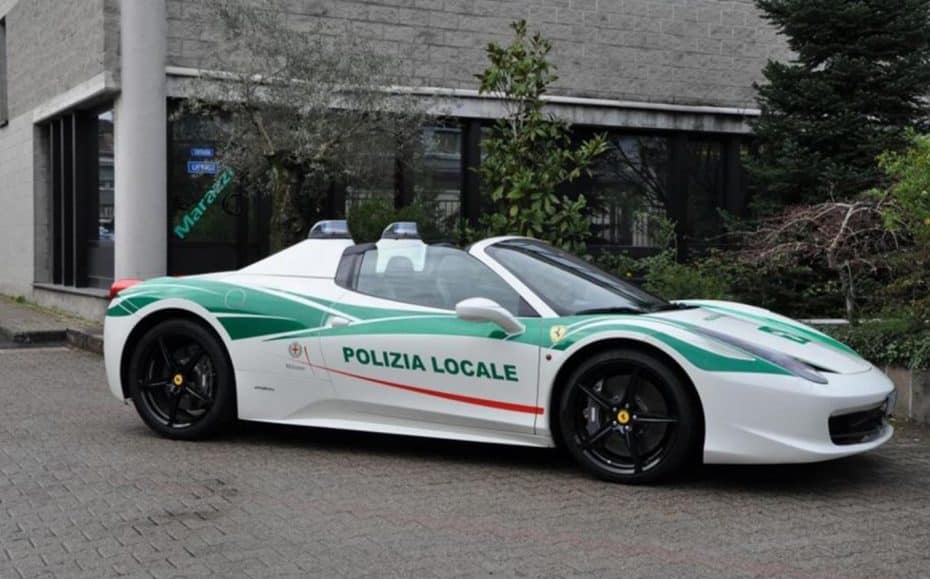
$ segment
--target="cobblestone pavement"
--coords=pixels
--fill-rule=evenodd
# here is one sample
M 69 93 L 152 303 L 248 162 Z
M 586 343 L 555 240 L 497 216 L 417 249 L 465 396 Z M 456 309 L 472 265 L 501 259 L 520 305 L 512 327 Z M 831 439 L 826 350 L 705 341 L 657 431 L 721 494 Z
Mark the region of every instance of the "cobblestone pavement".
M 708 467 L 691 478 L 666 486 L 638 488 L 607 484 L 585 477 L 559 452 L 245 424 L 225 438 L 205 443 L 181 443 L 158 438 L 146 429 L 133 410 L 112 399 L 105 388 L 101 358 L 80 351 L 49 349 L 0 350 L 0 577 L 145 575 L 304 576 L 642 576 L 647 577 L 736 576 L 857 577 L 930 575 L 930 430 L 907 427 L 880 452 L 822 465 L 760 468 Z

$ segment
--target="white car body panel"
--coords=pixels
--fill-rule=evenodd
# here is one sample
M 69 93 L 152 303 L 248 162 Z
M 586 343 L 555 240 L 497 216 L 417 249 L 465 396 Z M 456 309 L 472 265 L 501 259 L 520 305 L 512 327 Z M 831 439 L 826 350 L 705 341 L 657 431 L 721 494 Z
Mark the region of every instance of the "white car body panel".
M 104 350 L 107 380 L 113 396 L 125 401 L 123 374 L 131 353 L 125 347 L 138 323 L 180 311 L 203 320 L 221 338 L 234 367 L 239 418 L 246 420 L 519 445 L 552 446 L 553 392 L 561 367 L 584 348 L 609 340 L 636 342 L 660 351 L 676 363 L 693 384 L 701 403 L 705 427 L 704 460 L 709 463 L 781 463 L 826 460 L 874 449 L 893 435 L 888 425 L 877 438 L 861 444 L 839 445 L 832 443 L 827 425 L 830 416 L 882 406 L 894 388 L 890 380 L 871 364 L 813 329 L 765 310 L 728 302 L 690 301 L 697 308 L 647 315 L 562 318 L 484 250 L 505 237 L 478 242 L 468 250 L 512 286 L 541 316 L 522 319 L 528 328 L 523 336 L 505 337 L 493 325 L 459 321 L 453 313 L 369 296 L 341 287 L 333 280 L 344 251 L 353 244 L 347 240 L 308 240 L 239 271 L 191 277 L 154 279 L 124 291 L 111 303 L 104 329 Z M 821 370 L 828 383 L 818 384 L 778 370 L 739 371 L 759 362 L 752 354 L 696 331 L 704 326 L 787 354 Z M 465 374 L 481 363 L 492 377 Z M 446 360 L 454 360 L 458 374 L 441 371 Z M 372 361 L 385 354 L 396 361 L 379 365 Z M 563 333 L 556 341 L 549 334 L 557 325 Z M 423 370 L 409 361 L 415 355 L 421 359 Z M 302 318 L 304 311 L 313 312 L 311 321 Z

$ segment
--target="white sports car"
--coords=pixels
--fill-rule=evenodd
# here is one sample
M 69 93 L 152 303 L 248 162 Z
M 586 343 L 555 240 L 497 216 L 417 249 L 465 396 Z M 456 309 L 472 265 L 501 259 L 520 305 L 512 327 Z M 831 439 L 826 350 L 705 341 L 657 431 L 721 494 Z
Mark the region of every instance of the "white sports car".
M 893 384 L 881 371 L 836 340 L 800 323 L 759 308 L 719 301 L 664 301 L 543 242 L 517 236 L 486 239 L 463 250 L 445 244 L 427 245 L 417 237 L 415 223 L 389 225 L 379 243 L 354 244 L 343 221 L 315 224 L 307 240 L 238 271 L 186 277 L 116 282 L 105 322 L 105 361 L 110 390 L 121 400 L 131 399 L 143 420 L 155 431 L 171 438 L 194 439 L 209 436 L 234 419 L 540 447 L 563 445 L 583 468 L 601 478 L 623 482 L 650 482 L 667 476 L 702 458 L 705 463 L 798 463 L 837 458 L 874 449 L 893 436 L 885 415 L 893 408 Z

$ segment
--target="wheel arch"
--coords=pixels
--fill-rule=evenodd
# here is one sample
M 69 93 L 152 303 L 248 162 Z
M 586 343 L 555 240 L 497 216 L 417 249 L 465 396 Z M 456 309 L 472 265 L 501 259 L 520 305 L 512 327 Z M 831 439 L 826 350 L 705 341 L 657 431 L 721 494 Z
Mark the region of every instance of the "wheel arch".
M 189 310 L 173 307 L 160 309 L 147 314 L 135 324 L 124 343 L 120 357 L 119 369 L 120 383 L 124 397 L 127 400 L 131 395 L 128 388 L 128 380 L 129 362 L 137 344 L 143 335 L 151 328 L 164 321 L 175 319 L 185 319 L 199 325 L 215 337 L 220 345 L 228 363 L 233 370 L 231 378 L 235 381 L 235 370 L 226 342 L 209 321 L 202 316 Z M 236 387 L 233 391 L 235 400 Z
M 555 410 L 558 406 L 558 400 L 562 392 L 567 385 L 568 379 L 577 367 L 585 360 L 602 352 L 621 348 L 639 351 L 656 357 L 666 363 L 670 369 L 676 373 L 690 391 L 698 407 L 700 419 L 700 441 L 699 448 L 703 449 L 706 429 L 705 424 L 706 418 L 700 396 L 693 381 L 678 361 L 660 348 L 647 342 L 625 337 L 615 337 L 588 343 L 572 353 L 559 369 L 554 378 L 548 401 L 549 412 L 548 417 L 550 433 L 556 445 L 561 447 L 562 441 L 558 414 Z

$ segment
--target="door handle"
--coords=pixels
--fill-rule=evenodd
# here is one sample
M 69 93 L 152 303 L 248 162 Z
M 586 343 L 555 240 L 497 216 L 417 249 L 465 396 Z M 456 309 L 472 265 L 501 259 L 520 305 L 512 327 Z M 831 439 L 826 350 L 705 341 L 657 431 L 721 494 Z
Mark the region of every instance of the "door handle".
M 340 316 L 330 316 L 327 321 L 327 325 L 332 328 L 336 328 L 348 326 L 351 322 L 347 319 Z

